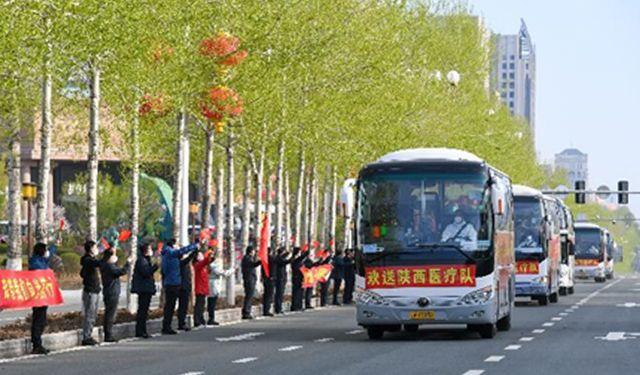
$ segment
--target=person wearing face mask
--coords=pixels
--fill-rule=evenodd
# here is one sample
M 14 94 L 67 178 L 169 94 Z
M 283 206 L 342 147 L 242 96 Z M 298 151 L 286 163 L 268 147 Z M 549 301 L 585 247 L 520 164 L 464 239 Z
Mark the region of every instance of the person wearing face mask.
M 103 287 L 103 300 L 105 308 L 104 313 L 104 320 L 103 329 L 105 342 L 117 342 L 112 333 L 112 329 L 116 316 L 121 288 L 121 284 L 120 277 L 128 274 L 132 259 L 133 258 L 129 257 L 124 267 L 117 267 L 118 258 L 115 251 L 109 250 L 104 252 L 100 268 Z
M 176 302 L 180 294 L 182 286 L 181 265 L 180 258 L 198 248 L 198 244 L 192 244 L 182 248 L 176 248 L 176 239 L 169 239 L 161 253 L 162 259 L 161 264 L 163 287 L 166 295 L 163 314 L 163 324 L 162 333 L 171 335 L 178 334 L 171 327 L 172 320 L 175 309 Z
M 98 253 L 97 244 L 93 241 L 89 240 L 84 243 L 85 254 L 81 259 L 81 268 L 80 275 L 83 281 L 82 302 L 82 313 L 83 317 L 82 330 L 83 337 L 82 342 L 82 346 L 93 346 L 98 344 L 93 338 L 92 334 L 97 314 L 99 301 L 99 295 L 101 291 L 99 272 L 101 261 L 96 257 Z
M 31 330 L 32 354 L 48 354 L 49 350 L 43 347 L 41 337 L 47 323 L 47 306 L 37 306 L 32 308 L 32 321 Z M 40 242 L 35 244 L 33 250 L 33 254 L 29 259 L 29 270 L 44 270 L 49 269 L 49 261 L 51 257 L 55 255 L 55 248 L 53 252 L 48 251 L 46 244 Z
M 209 294 L 209 266 L 215 259 L 214 252 L 209 249 L 206 253 L 198 252 L 194 266 L 195 292 L 196 299 L 194 309 L 194 326 L 197 327 L 205 324 L 204 313 L 206 299 Z
M 287 280 L 287 266 L 292 260 L 291 256 L 289 252 L 287 252 L 285 248 L 282 247 L 278 249 L 276 257 L 276 264 L 275 287 L 275 293 L 274 308 L 275 314 L 283 314 L 283 308 L 282 308 Z
M 442 235 L 442 242 L 475 242 L 477 239 L 477 233 L 471 224 L 465 221 L 463 211 L 459 209 L 454 212 L 454 221 L 446 227 Z
M 150 243 L 146 243 L 140 246 L 137 260 L 134 269 L 132 283 L 132 288 L 131 292 L 138 295 L 138 309 L 136 315 L 136 337 L 141 337 L 146 339 L 151 337 L 147 331 L 147 326 L 148 314 L 151 300 L 156 291 L 156 287 L 154 278 L 154 274 L 160 266 L 152 261 L 153 250 Z

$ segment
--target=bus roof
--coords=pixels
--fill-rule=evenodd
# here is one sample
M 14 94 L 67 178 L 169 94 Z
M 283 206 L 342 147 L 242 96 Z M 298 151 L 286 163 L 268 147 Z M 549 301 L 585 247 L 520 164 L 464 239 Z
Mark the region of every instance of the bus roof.
M 596 229 L 600 230 L 602 228 L 596 224 L 592 223 L 582 222 L 578 222 L 574 224 L 575 229 Z
M 527 186 L 515 184 L 514 186 L 513 184 L 513 194 L 514 196 L 518 196 L 533 197 L 542 198 L 543 195 L 541 191 Z
M 484 161 L 477 156 L 469 152 L 461 150 L 444 148 L 415 148 L 396 151 L 385 155 L 378 159 L 375 163 L 388 163 L 399 162 L 422 161 L 461 161 L 483 163 Z

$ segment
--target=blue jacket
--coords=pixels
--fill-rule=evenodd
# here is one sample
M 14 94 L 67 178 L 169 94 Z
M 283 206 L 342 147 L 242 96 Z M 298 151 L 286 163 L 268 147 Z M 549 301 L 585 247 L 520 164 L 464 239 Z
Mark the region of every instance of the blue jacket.
M 132 293 L 139 294 L 147 293 L 152 294 L 156 294 L 156 288 L 154 278 L 154 274 L 158 269 L 158 264 L 152 264 L 150 257 L 146 257 L 139 255 L 135 265 L 132 282 Z
M 162 258 L 161 265 L 163 282 L 163 286 L 182 286 L 181 269 L 181 264 L 180 259 L 183 255 L 195 250 L 199 247 L 195 244 L 192 244 L 179 249 L 175 249 L 167 246 L 164 247 L 161 253 Z
M 49 246 L 49 257 L 40 256 L 36 255 L 32 255 L 29 259 L 28 266 L 29 270 L 45 270 L 49 269 L 49 261 L 52 256 L 56 255 L 57 249 L 56 245 Z

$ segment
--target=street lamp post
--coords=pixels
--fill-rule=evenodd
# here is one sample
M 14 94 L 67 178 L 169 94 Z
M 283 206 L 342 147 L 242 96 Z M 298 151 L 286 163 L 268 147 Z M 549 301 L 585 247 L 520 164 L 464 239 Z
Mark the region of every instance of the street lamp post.
M 192 241 L 191 241 L 193 244 L 196 240 L 196 233 L 195 229 L 196 221 L 196 215 L 198 214 L 199 210 L 199 203 L 197 202 L 191 202 L 190 206 L 189 207 L 189 211 L 191 215 L 192 227 Z M 201 230 L 203 229 L 202 227 Z
M 27 246 L 29 254 L 31 254 L 33 244 L 32 241 L 32 202 L 37 196 L 37 188 L 36 184 L 29 182 L 25 182 L 22 186 L 22 194 L 23 200 L 27 201 Z

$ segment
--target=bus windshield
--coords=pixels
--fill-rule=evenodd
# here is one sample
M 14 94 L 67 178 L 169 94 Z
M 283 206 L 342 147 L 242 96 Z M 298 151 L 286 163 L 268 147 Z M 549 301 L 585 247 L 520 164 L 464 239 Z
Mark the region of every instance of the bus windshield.
M 600 230 L 598 229 L 576 229 L 575 232 L 576 239 L 575 252 L 575 257 L 578 259 L 598 259 L 602 254 Z
M 515 240 L 516 252 L 517 257 L 522 254 L 541 254 L 543 251 L 541 235 L 542 207 L 540 200 L 533 198 L 522 198 L 516 197 L 514 201 Z
M 491 207 L 491 191 L 487 182 L 487 174 L 480 172 L 458 173 L 426 172 L 415 173 L 385 172 L 364 177 L 361 181 L 358 194 L 360 219 L 359 232 L 359 242 L 365 255 L 392 252 L 401 257 L 414 258 L 418 252 L 424 262 L 429 262 L 428 258 L 446 258 L 439 261 L 455 261 L 466 262 L 475 258 L 487 257 L 491 247 L 492 230 Z

